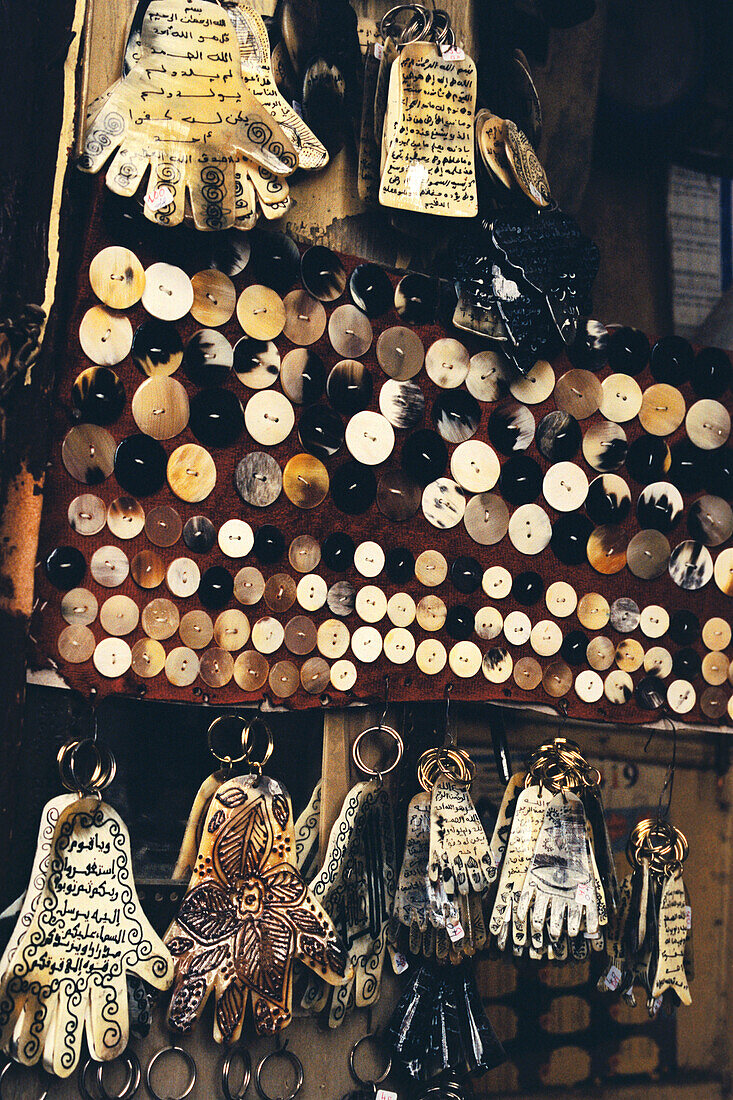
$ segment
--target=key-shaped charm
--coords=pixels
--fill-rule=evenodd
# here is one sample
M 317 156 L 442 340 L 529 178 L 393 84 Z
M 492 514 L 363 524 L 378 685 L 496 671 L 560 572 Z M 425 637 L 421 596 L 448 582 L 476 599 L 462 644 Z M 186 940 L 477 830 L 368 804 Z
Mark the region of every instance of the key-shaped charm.
M 552 793 L 545 788 L 529 787 L 520 793 L 513 816 L 510 834 L 504 857 L 500 879 L 489 925 L 489 932 L 497 938 L 498 947 L 503 950 L 514 910 L 521 894 L 527 872 L 533 857 L 535 846 L 547 808 L 552 799 Z
M 443 775 L 434 783 L 431 799 L 430 851 L 429 874 L 433 882 L 442 881 L 448 894 L 458 891 L 465 894 L 472 890 L 480 894 L 489 886 L 494 876 L 487 838 L 467 788 L 456 783 L 451 776 Z
M 652 998 L 660 998 L 667 989 L 673 991 L 682 1003 L 688 1006 L 692 1001 L 684 965 L 685 947 L 688 935 L 686 895 L 681 874 L 675 874 L 665 880 L 662 890 L 659 914 L 659 943 L 657 967 L 651 992 Z

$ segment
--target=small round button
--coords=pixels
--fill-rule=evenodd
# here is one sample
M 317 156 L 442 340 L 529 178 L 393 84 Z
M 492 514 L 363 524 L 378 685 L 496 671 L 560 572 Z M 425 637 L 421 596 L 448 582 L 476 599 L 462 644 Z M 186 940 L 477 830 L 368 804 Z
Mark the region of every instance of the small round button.
M 573 614 L 577 607 L 578 599 L 575 590 L 567 581 L 554 581 L 548 588 L 545 595 L 545 602 L 548 610 L 554 617 L 565 618 Z
M 462 488 L 471 493 L 483 493 L 493 489 L 498 480 L 501 468 L 495 451 L 485 443 L 474 439 L 461 443 L 453 452 L 450 465 L 451 473 L 454 479 Z
M 97 583 L 105 587 L 117 587 L 125 581 L 130 571 L 130 564 L 127 555 L 118 547 L 111 545 L 107 545 L 98 548 L 94 553 L 90 561 L 90 572 Z M 76 572 L 71 586 L 76 586 L 83 577 Z
M 282 394 L 276 391 L 260 391 L 249 398 L 244 411 L 244 422 L 250 436 L 260 445 L 269 447 L 278 445 L 288 437 L 295 424 L 295 415 L 292 403 Z
M 457 444 L 473 437 L 478 429 L 481 417 L 479 404 L 469 393 L 461 389 L 443 391 L 434 402 L 431 413 L 433 422 L 442 438 L 448 442 Z M 532 430 L 534 427 L 534 422 L 532 417 Z
M 598 593 L 586 593 L 579 602 L 577 609 L 577 617 L 582 626 L 591 631 L 603 630 L 610 620 L 610 606 L 605 597 Z
M 133 336 L 131 323 L 127 317 L 100 305 L 92 307 L 86 311 L 79 326 L 79 338 L 81 347 L 84 353 L 93 363 L 103 366 L 114 366 L 124 360 L 131 349 Z
M 493 545 L 501 541 L 507 532 L 509 525 L 509 511 L 503 499 L 496 494 L 485 492 L 472 497 L 465 506 L 463 518 L 466 530 L 471 538 L 480 545 Z
M 319 400 L 325 391 L 326 373 L 322 358 L 309 349 L 297 348 L 289 352 L 283 357 L 280 372 L 280 380 L 284 393 L 297 405 L 309 405 Z
M 395 626 L 404 628 L 410 625 L 415 620 L 416 610 L 415 602 L 409 594 L 405 592 L 399 592 L 392 595 L 389 600 L 387 606 L 387 615 L 391 623 Z
M 541 620 L 532 628 L 530 639 L 532 647 L 539 656 L 550 656 L 559 652 L 563 639 L 562 631 L 557 623 L 550 620 Z
M 429 523 L 438 529 L 449 529 L 455 527 L 463 518 L 466 508 L 466 499 L 459 485 L 451 479 L 443 477 L 437 479 L 426 486 L 423 493 L 422 502 L 422 510 Z
M 378 543 L 371 541 L 364 541 L 357 546 L 354 553 L 354 566 L 361 575 L 367 578 L 374 578 L 382 572 L 385 564 L 385 555 L 383 549 Z
M 610 575 L 620 572 L 626 564 L 627 535 L 624 530 L 616 525 L 606 525 L 594 528 L 588 540 L 587 547 L 587 557 L 589 562 L 596 571 L 605 575 Z
M 710 686 L 703 691 L 700 700 L 700 708 L 705 716 L 715 721 L 719 721 L 726 713 L 727 708 L 729 715 L 733 708 L 729 703 L 733 696 L 729 697 L 728 691 L 720 687 Z
M 447 614 L 447 608 L 443 600 L 434 595 L 429 595 L 422 598 L 416 606 L 416 618 L 419 626 L 426 631 L 436 631 L 442 629 L 445 623 Z
M 184 358 L 183 346 L 179 332 L 172 323 L 149 319 L 142 322 L 134 334 L 131 351 L 133 360 L 138 368 L 149 377 L 159 374 L 170 376 L 178 370 Z
M 172 601 L 166 598 L 157 598 L 150 601 L 143 609 L 141 617 L 141 625 L 146 634 L 152 639 L 160 641 L 165 640 L 173 636 L 179 628 L 180 615 L 177 607 Z
M 723 404 L 718 401 L 710 399 L 702 399 L 694 403 L 687 412 L 685 423 L 687 434 L 692 444 L 705 451 L 716 450 L 724 445 L 729 439 L 731 430 L 731 418 L 730 414 Z
M 641 644 L 635 639 L 625 639 L 616 646 L 615 658 L 617 666 L 624 671 L 629 672 L 635 671 L 642 666 L 644 658 L 644 650 Z
M 281 362 L 279 350 L 273 341 L 260 341 L 248 337 L 244 337 L 235 344 L 233 351 L 233 369 L 239 381 L 249 389 L 257 391 L 270 388 L 280 377 Z
M 244 567 L 238 571 L 234 579 L 234 595 L 238 602 L 245 606 L 252 606 L 258 603 L 264 593 L 265 583 L 262 573 L 255 567 Z
M 589 538 L 593 530 L 592 522 L 586 517 L 577 513 L 568 513 L 560 516 L 554 524 L 550 544 L 552 551 L 557 559 L 565 565 L 579 565 L 586 560 L 586 551 Z
M 666 536 L 654 530 L 642 530 L 633 536 L 626 549 L 626 559 L 629 570 L 635 576 L 645 580 L 657 578 L 665 572 L 670 558 L 671 548 Z
M 355 305 L 370 317 L 374 318 L 382 316 L 390 309 L 393 303 L 393 294 L 392 285 L 384 269 L 375 264 L 367 263 L 356 266 L 349 277 L 349 291 Z
M 733 382 L 733 367 L 730 359 L 726 352 L 718 348 L 708 347 L 701 350 L 697 355 L 691 371 L 693 388 L 698 397 L 720 399 Z
M 676 387 L 689 380 L 694 366 L 694 354 L 690 343 L 682 337 L 671 335 L 658 340 L 651 349 L 650 362 L 651 373 L 657 382 L 668 383 Z
M 659 605 L 648 605 L 642 610 L 639 624 L 642 631 L 646 637 L 654 639 L 660 638 L 668 631 L 670 620 L 667 610 Z
M 643 398 L 641 388 L 635 379 L 624 373 L 611 374 L 603 380 L 600 407 L 601 414 L 609 421 L 620 424 L 630 421 L 638 415 L 642 407 Z
M 416 648 L 415 657 L 419 670 L 427 675 L 435 675 L 442 671 L 447 663 L 448 657 L 445 647 L 438 639 L 424 639 Z
M 532 627 L 531 621 L 527 615 L 523 612 L 517 611 L 512 611 L 505 617 L 503 630 L 505 637 L 510 644 L 515 645 L 523 645 L 530 639 Z
M 189 400 L 185 389 L 177 380 L 161 374 L 148 378 L 139 386 L 132 398 L 131 409 L 134 420 L 141 432 L 158 440 L 171 439 L 184 430 L 189 421 Z
M 217 538 L 220 549 L 228 558 L 243 558 L 249 554 L 254 544 L 254 534 L 249 523 L 238 519 L 232 519 L 227 521 L 220 527 Z
M 670 555 L 668 566 L 669 573 L 673 581 L 680 587 L 689 591 L 695 591 L 703 587 L 713 578 L 713 562 L 709 550 L 703 545 L 692 540 L 686 540 L 677 545 Z
M 629 701 L 633 695 L 633 681 L 630 674 L 620 669 L 615 669 L 609 673 L 605 680 L 604 687 L 604 693 L 609 702 L 615 705 L 621 705 Z
M 696 642 L 700 635 L 700 621 L 694 613 L 684 609 L 674 611 L 671 618 L 669 630 L 670 636 L 678 645 L 685 646 Z
M 332 531 L 323 541 L 321 549 L 323 562 L 326 567 L 335 572 L 344 572 L 351 568 L 354 560 L 355 547 L 352 539 L 347 533 L 339 531 Z
M 645 430 L 652 436 L 668 436 L 677 430 L 685 418 L 686 407 L 684 398 L 678 389 L 663 383 L 658 383 L 647 388 L 644 392 L 641 407 L 639 411 L 639 420 Z
M 423 420 L 425 405 L 425 399 L 422 391 L 417 383 L 390 379 L 383 384 L 379 393 L 379 407 L 382 414 L 394 428 L 404 430 L 416 427 Z
M 448 656 L 449 666 L 454 675 L 464 679 L 473 677 L 481 670 L 483 658 L 479 648 L 473 641 L 461 641 L 452 646 Z
M 120 486 L 134 496 L 145 496 L 158 492 L 165 482 L 167 455 L 159 442 L 147 435 L 131 435 L 120 442 L 115 452 L 114 465 L 115 476 Z
M 74 498 L 68 508 L 68 521 L 70 526 L 76 533 L 86 537 L 99 533 L 104 528 L 106 521 L 106 505 L 97 495 L 84 493 Z
M 186 613 L 182 616 L 179 627 L 179 636 L 184 645 L 195 650 L 200 650 L 206 648 L 213 638 L 214 629 L 211 617 L 204 611 L 194 610 Z
M 95 621 L 98 610 L 98 602 L 95 596 L 86 588 L 76 587 L 66 591 L 61 600 L 60 608 L 62 617 L 69 625 L 80 626 L 88 626 Z
M 321 302 L 304 290 L 293 290 L 284 298 L 285 316 L 284 335 L 295 344 L 307 346 L 319 340 L 326 328 L 326 312 Z
M 367 623 L 373 624 L 382 620 L 387 612 L 387 598 L 382 590 L 373 585 L 366 585 L 357 592 L 355 603 L 355 609 L 360 618 Z
M 581 445 L 582 433 L 577 420 L 569 414 L 560 410 L 556 410 L 545 415 L 537 426 L 536 435 L 536 445 L 539 452 L 549 461 L 553 463 L 573 459 Z
M 535 424 L 533 413 L 525 406 L 514 402 L 506 402 L 494 410 L 490 415 L 487 426 L 488 439 L 501 454 L 508 456 L 514 452 L 527 450 L 534 438 Z
M 503 629 L 503 617 L 497 608 L 486 606 L 479 609 L 476 613 L 474 624 L 475 633 L 483 640 L 493 640 L 501 634 Z M 420 616 L 418 614 L 418 622 L 421 626 L 420 620 Z
M 733 548 L 728 548 L 720 553 L 715 561 L 714 572 L 715 580 L 718 587 L 724 594 L 729 596 L 733 595 Z M 695 573 L 696 579 L 700 581 L 695 587 L 700 587 L 708 581 L 708 561 L 704 558 L 698 561 Z M 702 548 L 697 544 L 690 544 L 697 548 L 697 553 L 701 554 Z M 688 556 L 692 557 L 692 551 L 688 551 Z M 705 551 L 709 559 L 709 551 Z
M 469 362 L 469 370 L 466 379 L 466 387 L 469 393 L 479 401 L 486 403 L 491 403 L 504 399 L 509 389 L 509 382 L 513 375 L 511 364 L 503 353 L 486 350 L 473 355 Z
M 318 627 L 317 636 L 317 644 L 319 651 L 322 655 L 332 659 L 340 658 L 347 652 L 350 640 L 350 633 L 346 625 L 337 619 L 327 619 Z M 379 652 L 381 652 L 381 636 L 375 631 L 379 639 Z M 361 630 L 374 630 L 370 627 L 362 627 Z
M 515 575 L 512 586 L 512 597 L 523 606 L 532 606 L 540 600 L 544 593 L 544 583 L 539 574 L 533 571 L 525 571 Z
M 275 526 L 268 524 L 263 524 L 257 530 L 255 536 L 253 550 L 255 557 L 263 564 L 273 564 L 281 560 L 285 551 L 285 540 L 281 531 Z
M 234 660 L 229 652 L 219 648 L 213 647 L 204 652 L 200 659 L 199 676 L 206 685 L 212 688 L 219 688 L 225 686 L 232 679 L 234 664 Z
M 137 640 L 132 649 L 131 658 L 132 671 L 141 678 L 152 678 L 158 675 L 164 669 L 166 656 L 164 648 L 159 641 L 148 638 Z
M 151 590 L 160 586 L 166 576 L 166 567 L 161 557 L 155 551 L 147 550 L 142 550 L 136 553 L 130 565 L 130 573 L 135 583 L 144 590 Z
M 127 249 L 117 246 L 110 246 L 100 251 L 92 260 L 89 269 L 89 279 L 91 287 L 96 296 L 106 305 L 115 310 L 125 310 L 140 300 L 146 285 L 146 275 L 136 255 Z
M 45 559 L 44 565 L 47 578 L 56 587 L 66 591 L 78 587 L 86 572 L 86 561 L 81 551 L 68 545 L 54 548 Z M 91 573 L 94 577 L 94 569 Z
M 161 321 L 175 321 L 181 319 L 191 308 L 194 302 L 194 290 L 191 280 L 181 268 L 166 263 L 158 262 L 147 268 L 145 272 L 145 286 L 142 296 L 142 304 L 148 313 Z
M 643 485 L 663 479 L 666 472 L 671 468 L 671 454 L 665 440 L 646 435 L 642 435 L 629 446 L 626 458 L 626 467 L 633 480 Z
M 610 331 L 607 350 L 609 362 L 613 370 L 632 375 L 640 373 L 649 361 L 650 349 L 649 341 L 645 334 L 639 330 L 629 327 L 618 327 Z
M 545 475 L 543 482 L 543 494 L 549 505 L 560 512 L 571 512 L 582 506 L 588 493 L 588 480 L 581 468 L 572 462 L 559 462 L 549 468 Z
M 250 625 L 246 615 L 237 609 L 229 609 L 219 614 L 214 625 L 214 632 L 213 636 L 217 646 L 230 652 L 235 652 L 243 648 L 250 636 Z
M 602 397 L 602 390 L 601 383 L 597 377 L 589 371 L 575 368 L 566 372 L 557 380 L 554 392 L 555 402 L 558 409 L 570 414 L 577 420 L 586 419 L 598 411 Z
M 62 461 L 70 476 L 81 483 L 91 486 L 100 484 L 110 476 L 114 467 L 115 441 L 109 432 L 102 427 L 89 424 L 83 424 L 71 428 L 65 435 L 62 445 Z
M 319 506 L 328 494 L 329 484 L 329 477 L 327 469 L 319 459 L 307 454 L 299 454 L 290 459 L 283 470 L 283 490 L 290 501 L 299 508 L 308 510 Z
M 609 421 L 604 420 L 589 427 L 584 436 L 582 445 L 583 455 L 587 463 L 594 469 L 603 473 L 612 472 L 620 468 L 625 462 L 628 449 L 626 433 L 620 426 Z
M 116 678 L 124 675 L 131 667 L 132 656 L 130 647 L 127 642 L 120 638 L 113 638 L 109 637 L 101 640 L 94 649 L 93 660 L 95 667 L 100 674 L 108 678 Z
M 304 689 L 311 694 L 321 694 L 328 686 L 330 682 L 330 666 L 323 658 L 313 657 L 304 663 L 300 673 L 300 681 Z
M 471 609 L 463 605 L 454 605 L 448 610 L 446 618 L 445 628 L 450 637 L 458 641 L 465 640 L 471 637 L 474 629 L 474 625 L 475 617 Z
M 450 568 L 450 579 L 453 586 L 457 591 L 463 594 L 470 594 L 478 590 L 481 585 L 483 570 L 478 561 L 471 557 L 461 556 L 454 560 Z
M 208 327 L 215 327 L 225 324 L 233 316 L 236 300 L 236 292 L 231 279 L 224 273 L 212 268 L 196 273 L 191 280 L 193 291 L 193 302 L 190 308 L 191 314 L 198 323 Z
M 234 663 L 233 674 L 234 679 L 240 689 L 245 692 L 259 691 L 268 680 L 269 664 L 266 658 L 254 650 L 246 650 L 238 656 Z
M 509 570 L 502 566 L 491 566 L 484 573 L 482 581 L 482 589 L 487 596 L 492 599 L 504 599 L 510 594 L 513 579 Z
M 440 338 L 432 343 L 425 354 L 425 369 L 428 376 L 434 384 L 443 389 L 452 389 L 461 385 L 466 379 L 469 369 L 469 354 L 464 345 L 457 340 L 450 338 Z
M 246 334 L 251 338 L 262 341 L 274 340 L 282 333 L 286 318 L 285 306 L 279 294 L 270 288 L 260 284 L 253 284 L 244 288 L 239 297 L 236 308 L 238 321 Z
M 647 673 L 655 675 L 661 678 L 665 678 L 671 674 L 673 665 L 672 656 L 666 648 L 659 646 L 652 647 L 646 652 L 644 660 L 644 668 Z
M 201 577 L 199 567 L 192 558 L 181 557 L 174 560 L 168 567 L 166 574 L 166 583 L 172 594 L 181 598 L 188 598 L 197 592 Z
M 597 702 L 602 697 L 604 689 L 603 680 L 597 672 L 587 669 L 582 671 L 576 676 L 574 686 L 575 692 L 582 701 L 589 704 Z
M 345 435 L 346 446 L 356 461 L 371 466 L 380 464 L 386 460 L 393 451 L 395 442 L 394 430 L 388 420 L 380 414 L 366 410 L 353 415 L 346 426 Z
M 337 254 L 326 247 L 317 245 L 311 247 L 304 252 L 301 258 L 301 275 L 304 286 L 315 297 L 322 301 L 333 301 L 340 297 L 346 287 L 346 273 Z
M 204 554 L 210 552 L 216 541 L 216 530 L 212 522 L 205 516 L 192 516 L 186 522 L 183 529 L 183 541 L 188 550 L 200 554 Z
M 283 475 L 278 463 L 272 456 L 264 452 L 253 451 L 246 454 L 236 466 L 234 477 L 236 490 L 245 503 L 260 508 L 267 507 L 276 501 L 282 489 Z
M 321 545 L 312 535 L 305 534 L 296 536 L 291 542 L 288 553 L 288 557 L 291 567 L 301 574 L 310 573 L 317 567 L 321 560 Z
M 341 447 L 344 441 L 344 427 L 340 416 L 334 411 L 324 405 L 315 404 L 305 409 L 301 414 L 298 425 L 298 433 L 301 444 L 306 451 L 320 459 L 325 459 L 334 455 Z
M 647 710 L 656 710 L 663 706 L 666 698 L 666 689 L 663 681 L 659 676 L 649 675 L 642 678 L 637 684 L 635 690 L 635 697 L 640 707 Z
M 170 683 L 177 687 L 187 687 L 194 683 L 198 676 L 200 664 L 199 658 L 195 651 L 185 646 L 175 648 L 168 653 L 165 662 L 165 673 Z
M 607 637 L 599 636 L 592 639 L 589 643 L 586 652 L 586 658 L 591 667 L 597 671 L 605 671 L 611 668 L 615 659 L 615 647 L 613 642 Z
M 427 587 L 437 587 L 445 581 L 448 571 L 447 561 L 442 553 L 433 549 L 420 552 L 415 562 L 415 575 L 418 581 Z
M 571 669 L 563 660 L 558 659 L 545 666 L 542 680 L 544 691 L 553 698 L 560 698 L 568 693 L 573 683 L 573 675 Z
M 598 525 L 622 523 L 629 513 L 631 504 L 631 496 L 629 488 L 625 481 L 617 474 L 603 474 L 593 479 L 590 485 L 585 503 L 586 511 L 590 518 Z
M 324 579 L 316 574 L 307 574 L 301 578 L 297 585 L 296 596 L 299 605 L 306 611 L 312 612 L 321 608 L 326 603 L 328 588 Z
M 372 344 L 373 334 L 371 322 L 365 314 L 352 305 L 345 304 L 336 308 L 331 314 L 328 324 L 328 332 L 330 343 L 337 354 L 346 359 L 357 359 L 368 351 Z
M 363 663 L 373 663 L 380 655 L 382 651 L 382 638 L 376 627 L 364 625 L 356 629 L 351 639 L 351 649 L 357 660 Z
M 287 573 L 275 573 L 266 582 L 264 593 L 265 602 L 268 608 L 275 613 L 281 614 L 290 609 L 296 600 L 296 583 Z
M 403 276 L 398 283 L 394 292 L 394 306 L 397 313 L 406 323 L 418 325 L 431 323 L 435 318 L 438 305 L 439 286 L 437 280 L 428 276 L 416 273 Z
M 564 635 L 560 650 L 562 658 L 570 665 L 575 666 L 582 663 L 586 659 L 587 649 L 589 641 L 586 635 L 582 631 L 574 630 Z
M 335 365 L 329 374 L 326 386 L 327 397 L 332 407 L 340 414 L 349 417 L 368 408 L 371 401 L 373 390 L 372 376 L 368 368 L 358 360 L 344 359 Z
M 499 646 L 490 648 L 484 655 L 481 666 L 482 672 L 487 681 L 496 684 L 504 683 L 511 677 L 514 664 L 512 654 L 504 647 Z
M 121 496 L 111 502 L 107 510 L 107 525 L 110 531 L 115 537 L 125 540 L 135 538 L 143 531 L 145 523 L 145 513 L 139 502 L 133 497 Z
M 693 685 L 684 679 L 676 679 L 669 684 L 667 691 L 667 701 L 672 711 L 678 714 L 685 714 L 690 712 L 694 708 L 696 701 L 696 693 Z
M 415 332 L 400 325 L 383 330 L 377 341 L 376 350 L 377 360 L 384 373 L 391 379 L 400 382 L 405 382 L 415 377 L 421 371 L 425 357 L 425 350 L 421 339 Z
M 284 641 L 284 629 L 281 623 L 271 616 L 264 616 L 256 621 L 252 627 L 251 639 L 254 647 L 261 654 L 269 655 L 277 651 L 282 645 Z
M 705 655 L 702 661 L 701 669 L 704 680 L 709 684 L 715 686 L 719 686 L 727 682 L 729 663 L 728 659 L 725 654 L 718 652 L 710 652 Z M 673 665 L 674 670 L 677 674 L 678 669 Z
M 726 649 L 730 643 L 732 634 L 732 628 L 730 622 L 720 617 L 712 617 L 706 621 L 703 628 L 702 635 L 703 642 L 708 649 L 712 651 L 721 651 Z
M 513 672 L 514 680 L 516 684 L 521 690 L 528 691 L 532 691 L 536 689 L 542 681 L 542 667 L 533 657 L 522 657 L 516 662 Z
M 88 423 L 103 425 L 111 424 L 119 418 L 124 407 L 125 391 L 118 375 L 111 368 L 103 366 L 93 366 L 85 369 L 77 376 L 72 387 L 71 398 L 78 419 Z
M 380 478 L 377 489 L 377 504 L 383 515 L 393 522 L 402 522 L 414 516 L 420 507 L 422 493 L 419 485 L 401 470 L 396 469 L 386 471 Z
M 401 459 L 403 467 L 410 476 L 422 486 L 426 486 L 444 473 L 448 460 L 448 452 L 444 442 L 435 432 L 425 429 L 421 429 L 409 435 L 403 446 Z
M 357 679 L 357 671 L 353 662 L 347 659 L 342 659 L 337 661 L 331 666 L 330 673 L 330 679 L 331 685 L 336 691 L 347 692 L 351 691 L 356 683 Z
M 613 629 L 621 633 L 631 633 L 638 627 L 640 618 L 640 609 L 633 599 L 626 597 L 618 597 L 611 606 L 610 623 Z

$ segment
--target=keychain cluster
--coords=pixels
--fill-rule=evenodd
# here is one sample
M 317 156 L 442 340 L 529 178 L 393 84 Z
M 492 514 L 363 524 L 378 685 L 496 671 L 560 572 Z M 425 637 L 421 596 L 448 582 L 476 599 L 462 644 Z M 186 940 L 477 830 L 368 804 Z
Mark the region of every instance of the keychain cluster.
M 662 1009 L 671 1014 L 680 1004 L 689 1005 L 691 1001 L 689 983 L 694 975 L 691 908 L 681 869 L 689 851 L 685 834 L 662 817 L 645 819 L 637 824 L 629 837 L 626 853 L 631 870 L 621 883 L 619 907 L 609 925 L 606 966 L 597 985 L 602 992 L 616 992 L 630 1005 L 636 1005 L 635 989 L 639 989 L 645 997 L 649 1015 L 653 1017 Z

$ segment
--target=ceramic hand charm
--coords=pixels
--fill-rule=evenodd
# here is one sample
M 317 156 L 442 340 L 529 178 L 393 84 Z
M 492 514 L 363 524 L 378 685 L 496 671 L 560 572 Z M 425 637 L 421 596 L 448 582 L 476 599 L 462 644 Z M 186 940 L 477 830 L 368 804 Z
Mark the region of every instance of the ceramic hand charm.
M 274 1034 L 290 1023 L 293 961 L 299 958 L 329 984 L 339 985 L 350 977 L 345 953 L 328 916 L 295 867 L 295 842 L 291 802 L 284 788 L 268 777 L 242 776 L 223 784 L 212 799 L 193 876 L 177 917 L 164 938 L 176 960 L 174 990 L 168 1014 L 169 1025 L 177 1032 L 187 1032 L 197 1021 L 212 990 L 217 998 L 213 1035 L 217 1042 L 235 1042 L 241 1034 L 247 1002 L 251 995 L 255 1025 L 259 1034 Z
M 144 209 L 146 217 L 167 226 L 183 221 L 187 191 L 195 224 L 201 230 L 218 230 L 235 225 L 236 172 L 248 175 L 258 193 L 273 194 L 259 177 L 259 167 L 275 178 L 290 174 L 297 165 L 297 154 L 287 135 L 254 97 L 241 79 L 239 47 L 235 31 L 225 10 L 208 0 L 193 0 L 185 5 L 173 0 L 152 0 L 141 21 L 139 60 L 92 106 L 79 168 L 96 173 L 117 149 L 106 176 L 109 189 L 123 196 L 133 196 L 150 165 L 151 173 Z
M 19 924 L 32 912 L 28 923 L 19 936 L 14 935 L 0 965 L 0 1047 L 24 1064 L 35 1064 L 42 1056 L 45 1068 L 59 1076 L 70 1076 L 78 1063 L 84 1030 L 93 1059 L 112 1060 L 125 1049 L 129 1035 L 127 972 L 132 972 L 160 990 L 168 988 L 173 976 L 173 960 L 141 910 L 133 882 L 129 837 L 119 814 L 96 797 L 60 797 L 46 807 L 31 885 Z M 52 818 L 57 814 L 46 852 Z
M 435 882 L 441 879 L 448 895 L 457 890 L 463 894 L 473 891 L 480 894 L 488 887 L 495 876 L 485 832 L 471 799 L 467 787 L 457 784 L 451 776 L 444 774 L 434 783 L 431 800 L 430 850 L 429 869 L 430 879 Z

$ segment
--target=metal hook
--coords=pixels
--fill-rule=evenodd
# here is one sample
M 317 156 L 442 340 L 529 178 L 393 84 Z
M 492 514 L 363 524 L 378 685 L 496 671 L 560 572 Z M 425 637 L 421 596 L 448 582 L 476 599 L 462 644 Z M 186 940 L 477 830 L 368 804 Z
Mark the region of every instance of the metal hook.
M 381 731 L 385 728 L 389 702 L 389 676 L 385 674 L 384 681 L 384 703 L 382 713 L 378 723 L 378 730 Z
M 455 747 L 457 744 L 457 738 L 454 737 L 450 726 L 450 701 L 453 688 L 453 682 L 447 682 L 444 692 L 446 702 L 444 720 L 444 745 L 447 747 Z

